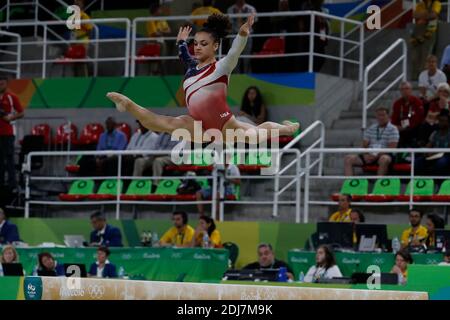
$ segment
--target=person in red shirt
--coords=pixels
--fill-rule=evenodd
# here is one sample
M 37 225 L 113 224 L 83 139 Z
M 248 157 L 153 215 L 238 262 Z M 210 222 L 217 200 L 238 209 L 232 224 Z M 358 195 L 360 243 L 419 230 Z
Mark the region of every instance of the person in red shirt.
M 6 77 L 0 77 L 0 186 L 4 186 L 14 189 L 16 186 L 16 181 L 14 159 L 14 142 L 15 138 L 13 124 L 14 120 L 24 117 L 24 112 L 19 100 L 16 95 L 7 91 L 8 82 Z M 8 174 L 8 183 L 5 185 L 5 167 Z
M 404 80 L 400 85 L 400 89 L 401 97 L 394 102 L 391 119 L 391 123 L 397 127 L 400 134 L 399 147 L 414 147 L 417 129 L 424 119 L 424 110 L 422 102 L 419 98 L 414 96 L 412 91 L 412 87 L 410 83 Z

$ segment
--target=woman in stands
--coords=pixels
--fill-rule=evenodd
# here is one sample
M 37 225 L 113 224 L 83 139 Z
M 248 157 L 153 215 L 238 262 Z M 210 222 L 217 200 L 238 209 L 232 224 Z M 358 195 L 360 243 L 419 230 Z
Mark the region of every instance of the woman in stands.
M 223 138 L 228 129 L 235 130 L 240 129 L 244 131 L 247 141 L 251 139 L 258 139 L 259 135 L 263 135 L 262 129 L 266 130 L 279 129 L 279 135 L 292 135 L 298 128 L 299 124 L 285 121 L 283 125 L 271 122 L 266 122 L 256 126 L 237 120 L 231 112 L 226 100 L 230 74 L 236 66 L 240 55 L 246 45 L 247 39 L 254 21 L 253 15 L 242 25 L 227 55 L 218 61 L 216 59 L 216 53 L 219 47 L 221 40 L 225 38 L 230 25 L 229 18 L 223 15 L 213 14 L 208 19 L 201 30 L 195 34 L 194 45 L 195 56 L 190 56 L 186 40 L 193 29 L 189 26 L 180 28 L 177 39 L 180 58 L 187 69 L 183 84 L 186 102 L 189 114 L 176 117 L 165 116 L 156 114 L 138 105 L 125 96 L 114 92 L 107 93 L 107 97 L 115 103 L 118 110 L 122 112 L 128 111 L 146 127 L 153 131 L 171 133 L 179 128 L 187 129 L 192 137 L 194 137 L 194 121 L 201 121 L 203 130 L 214 129 L 219 130 Z M 270 132 L 265 131 L 270 137 Z
M 316 265 L 312 266 L 308 271 L 304 279 L 305 282 L 319 282 L 324 279 L 329 279 L 342 277 L 342 274 L 339 268 L 336 264 L 335 256 L 332 250 L 328 245 L 322 245 L 317 248 L 316 254 Z
M 412 264 L 413 263 L 413 259 L 410 253 L 405 249 L 398 251 L 395 256 L 395 263 L 391 271 L 391 273 L 395 273 L 398 275 L 399 279 L 399 284 L 406 284 L 408 275 L 408 264 Z
M 260 90 L 255 86 L 250 86 L 245 92 L 242 100 L 241 109 L 239 113 L 238 120 L 249 123 L 254 125 L 258 125 L 264 123 L 267 117 L 267 110 L 264 104 Z

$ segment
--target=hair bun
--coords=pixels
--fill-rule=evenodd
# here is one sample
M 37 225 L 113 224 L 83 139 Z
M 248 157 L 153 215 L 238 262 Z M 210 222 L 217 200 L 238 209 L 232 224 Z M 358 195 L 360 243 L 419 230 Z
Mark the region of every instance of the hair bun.
M 224 38 L 228 35 L 229 31 L 231 28 L 231 24 L 229 19 L 226 15 L 220 14 L 211 14 L 206 21 L 203 26 L 204 29 L 213 31 L 217 36 L 220 39 Z

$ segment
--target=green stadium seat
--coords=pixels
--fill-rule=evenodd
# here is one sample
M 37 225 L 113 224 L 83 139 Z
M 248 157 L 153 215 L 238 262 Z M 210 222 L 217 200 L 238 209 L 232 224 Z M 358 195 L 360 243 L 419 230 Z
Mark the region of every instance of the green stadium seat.
M 430 201 L 434 193 L 434 181 L 431 179 L 414 179 L 413 198 L 414 201 Z M 410 200 L 411 180 L 408 184 L 404 195 L 400 195 L 396 197 L 396 200 L 406 202 Z
M 172 198 L 175 200 L 180 201 L 195 201 L 196 199 L 196 195 L 195 193 L 193 194 L 178 194 Z M 205 188 L 209 186 L 208 179 L 202 178 L 198 179 L 196 179 L 196 182 L 199 183 L 199 184 L 201 188 Z
M 334 201 L 338 201 L 339 195 L 342 194 L 348 194 L 352 196 L 352 200 L 354 201 L 358 201 L 362 200 L 364 196 L 368 195 L 368 180 L 366 179 L 347 179 L 349 180 L 345 180 L 341 188 L 340 193 L 336 193 L 332 195 L 332 200 Z
M 400 190 L 401 184 L 400 179 L 391 179 L 385 178 L 383 179 L 378 179 L 375 184 L 372 193 L 364 197 L 364 201 L 375 202 L 380 202 L 393 201 L 396 197 L 400 195 Z
M 69 192 L 66 194 L 61 193 L 58 198 L 62 201 L 78 201 L 86 199 L 89 195 L 93 194 L 95 184 L 93 180 L 77 180 L 75 181 L 74 181 L 69 189 Z
M 177 194 L 177 189 L 181 183 L 181 179 L 165 179 L 160 181 L 158 185 L 154 194 L 152 194 L 142 197 L 146 200 L 151 201 L 162 201 L 171 200 L 175 198 Z
M 117 195 L 117 179 L 109 179 L 111 180 L 106 180 L 102 182 L 96 194 L 92 194 L 87 197 L 91 200 L 112 200 L 116 199 Z M 121 194 L 123 187 L 123 183 L 120 179 L 119 182 L 119 191 Z
M 152 181 L 150 180 L 133 180 L 128 187 L 126 193 L 121 195 L 121 200 L 143 200 L 145 196 L 151 194 Z
M 169 165 L 164 167 L 165 171 L 176 171 L 183 172 L 192 171 L 196 172 L 205 170 L 208 171 L 212 171 L 213 167 L 210 163 L 208 163 L 202 153 L 192 153 L 191 156 L 191 164 Z
M 450 200 L 450 180 L 446 180 L 442 182 L 442 183 L 437 194 L 432 196 L 432 199 L 430 199 L 434 202 L 449 202 Z

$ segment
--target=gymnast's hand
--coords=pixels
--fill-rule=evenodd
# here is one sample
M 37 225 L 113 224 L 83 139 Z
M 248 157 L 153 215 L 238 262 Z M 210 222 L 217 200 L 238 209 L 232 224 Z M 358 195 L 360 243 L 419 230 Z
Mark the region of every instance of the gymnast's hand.
M 239 31 L 239 35 L 242 36 L 248 36 L 250 33 L 250 31 L 254 23 L 255 17 L 255 13 L 253 13 L 253 14 L 249 16 L 247 20 L 241 27 Z
M 190 32 L 191 34 L 192 28 L 191 26 L 183 26 L 185 27 L 180 27 L 179 32 L 177 38 L 177 42 L 182 41 L 180 40 L 186 41 L 188 39 Z

